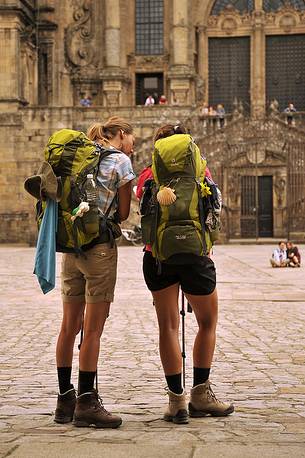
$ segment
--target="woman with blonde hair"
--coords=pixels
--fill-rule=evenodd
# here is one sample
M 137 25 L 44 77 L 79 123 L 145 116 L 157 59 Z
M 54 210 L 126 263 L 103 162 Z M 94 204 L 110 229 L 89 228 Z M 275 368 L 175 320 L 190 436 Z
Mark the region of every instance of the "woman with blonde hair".
M 57 342 L 56 355 L 59 389 L 55 419 L 56 423 L 67 423 L 73 420 L 75 426 L 93 426 L 103 428 L 117 428 L 122 422 L 121 418 L 108 412 L 104 407 L 98 393 L 94 388 L 94 380 L 96 375 L 100 341 L 106 319 L 109 313 L 110 304 L 113 300 L 116 280 L 117 260 L 117 248 L 111 234 L 107 231 L 100 233 L 99 237 L 85 247 L 85 256 L 77 256 L 71 253 L 64 253 L 62 259 L 61 288 L 63 304 L 63 316 L 60 333 Z M 107 151 L 100 163 L 97 176 L 98 198 L 98 207 L 101 215 L 106 215 L 113 221 L 119 222 L 127 219 L 130 211 L 131 193 L 131 182 L 135 178 L 130 159 L 134 146 L 133 128 L 129 123 L 118 117 L 111 117 L 105 124 L 97 123 L 92 125 L 87 132 L 88 137 L 94 142 L 102 155 Z M 81 328 L 83 317 L 83 340 L 80 348 L 79 361 L 79 388 L 77 397 L 71 381 L 73 350 L 75 339 Z

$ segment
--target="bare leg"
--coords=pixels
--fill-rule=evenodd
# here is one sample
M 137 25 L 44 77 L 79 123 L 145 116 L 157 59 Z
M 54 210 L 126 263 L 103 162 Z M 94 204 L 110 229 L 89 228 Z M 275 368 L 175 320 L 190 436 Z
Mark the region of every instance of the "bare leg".
M 81 371 L 95 372 L 97 368 L 97 364 L 100 346 L 100 338 L 102 334 L 105 322 L 109 313 L 110 302 L 100 302 L 102 303 L 87 304 L 84 323 L 84 338 L 81 346 L 79 359 L 80 361 L 79 367 Z
M 296 265 L 300 264 L 299 263 L 299 261 L 297 257 L 297 256 L 293 256 L 292 259 L 293 263 Z
M 85 304 L 79 304 L 63 303 L 63 316 L 60 333 L 57 341 L 56 352 L 56 357 L 57 367 L 72 367 L 73 349 L 75 341 L 76 336 L 79 332 L 81 328 L 82 321 L 84 310 Z
M 218 300 L 216 288 L 210 295 L 204 296 L 199 296 L 186 294 L 187 299 L 192 306 L 199 328 L 195 340 L 193 350 L 193 363 L 194 367 L 203 368 L 210 368 L 213 358 L 216 340 L 216 329 L 218 314 Z
M 159 291 L 152 293 L 156 310 L 159 326 L 159 348 L 161 360 L 165 375 L 172 375 L 182 373 L 182 358 L 179 340 L 179 323 L 180 319 L 178 305 L 179 284 L 176 284 Z

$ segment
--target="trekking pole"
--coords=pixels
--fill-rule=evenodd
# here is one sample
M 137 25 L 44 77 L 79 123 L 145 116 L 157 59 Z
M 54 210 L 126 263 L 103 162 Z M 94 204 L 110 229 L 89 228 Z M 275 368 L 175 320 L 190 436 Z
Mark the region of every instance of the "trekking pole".
M 186 358 L 185 347 L 185 300 L 183 291 L 181 291 L 181 308 L 180 313 L 182 317 L 182 349 L 183 367 L 183 388 L 185 388 L 185 362 Z
M 82 318 L 81 331 L 80 338 L 80 342 L 78 346 L 79 351 L 80 350 L 82 343 L 83 339 L 84 327 L 84 314 Z
M 80 349 L 83 341 L 84 327 L 84 315 L 83 313 L 82 320 L 80 335 L 80 341 L 78 347 L 79 351 Z M 78 381 L 78 394 L 80 393 L 80 389 L 79 378 Z
M 84 329 L 84 315 L 83 313 L 81 328 L 80 338 L 80 342 L 78 346 L 79 351 L 80 349 L 83 341 Z M 98 377 L 97 368 L 96 370 L 96 376 L 95 374 L 96 382 L 96 390 L 98 393 Z M 79 382 L 78 380 L 78 382 L 78 393 L 80 389 Z

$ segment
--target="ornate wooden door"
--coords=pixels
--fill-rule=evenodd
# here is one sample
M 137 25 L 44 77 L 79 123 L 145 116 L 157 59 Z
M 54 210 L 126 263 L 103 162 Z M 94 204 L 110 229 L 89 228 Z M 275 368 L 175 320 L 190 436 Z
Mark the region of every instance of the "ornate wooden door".
M 224 105 L 226 111 L 231 113 L 233 106 L 233 102 L 235 98 L 242 101 L 245 111 L 249 111 L 250 105 L 250 37 L 235 37 L 233 38 L 209 38 L 209 104 L 215 106 L 220 103 Z
M 299 35 L 279 36 L 268 36 L 266 39 L 266 96 L 267 106 L 274 99 L 278 100 L 280 110 L 284 109 L 290 101 L 294 104 L 297 111 L 305 111 L 305 34 L 297 34 Z

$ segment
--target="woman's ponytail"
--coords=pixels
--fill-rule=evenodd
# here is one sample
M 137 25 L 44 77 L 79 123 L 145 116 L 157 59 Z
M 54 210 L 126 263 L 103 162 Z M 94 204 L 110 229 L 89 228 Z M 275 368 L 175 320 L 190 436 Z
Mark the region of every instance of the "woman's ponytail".
M 131 125 L 123 119 L 118 117 L 110 117 L 104 124 L 100 123 L 96 123 L 90 126 L 87 132 L 87 136 L 93 141 L 97 142 L 103 145 L 107 145 L 112 138 L 116 136 L 116 135 L 120 130 L 128 134 L 133 134 L 133 129 Z

